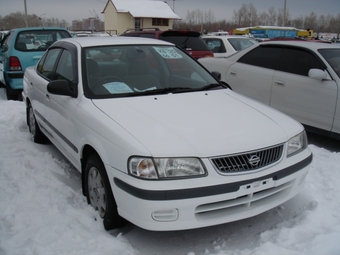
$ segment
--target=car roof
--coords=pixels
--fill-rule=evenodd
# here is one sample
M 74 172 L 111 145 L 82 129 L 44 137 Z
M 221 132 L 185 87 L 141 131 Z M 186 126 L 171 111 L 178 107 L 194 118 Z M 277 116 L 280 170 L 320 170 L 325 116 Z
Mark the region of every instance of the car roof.
M 24 28 L 14 28 L 10 30 L 13 31 L 30 31 L 33 30 L 31 31 L 35 30 L 33 31 L 38 30 L 66 30 L 68 29 L 57 27 L 26 27 Z
M 315 50 L 329 48 L 327 49 L 335 48 L 339 48 L 340 50 L 340 45 L 329 44 L 321 43 L 323 42 L 318 42 L 312 41 L 314 42 L 304 41 L 263 41 L 265 42 L 261 42 L 260 45 L 280 45 L 293 46 L 309 48 L 310 49 Z
M 74 37 L 60 40 L 55 43 L 61 43 L 66 41 L 71 43 L 80 45 L 82 47 L 100 46 L 117 45 L 174 45 L 172 43 L 160 40 L 147 38 L 135 37 L 129 37 L 121 36 L 123 37 L 115 36 L 109 36 L 105 37 Z

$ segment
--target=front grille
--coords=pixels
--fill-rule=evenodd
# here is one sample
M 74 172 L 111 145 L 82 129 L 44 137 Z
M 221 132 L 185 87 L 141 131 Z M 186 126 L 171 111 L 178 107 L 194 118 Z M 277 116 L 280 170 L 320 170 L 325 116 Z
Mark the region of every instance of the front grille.
M 283 143 L 282 145 L 244 153 L 240 154 L 210 158 L 210 160 L 219 173 L 226 174 L 237 173 L 249 171 L 257 170 L 272 164 L 279 161 L 282 156 L 283 152 Z

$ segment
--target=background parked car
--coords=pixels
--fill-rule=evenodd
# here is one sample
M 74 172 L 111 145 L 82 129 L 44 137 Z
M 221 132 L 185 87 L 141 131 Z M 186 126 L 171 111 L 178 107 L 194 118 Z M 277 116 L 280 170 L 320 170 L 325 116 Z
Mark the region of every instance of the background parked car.
M 88 202 L 97 210 L 107 229 L 121 226 L 127 220 L 145 229 L 162 231 L 188 229 L 210 226 L 254 216 L 279 205 L 299 193 L 302 188 L 313 156 L 309 148 L 303 126 L 292 118 L 226 88 L 183 50 L 170 43 L 161 40 L 119 37 L 88 37 L 67 39 L 54 43 L 43 56 L 37 65 L 27 68 L 25 72 L 23 93 L 29 129 L 35 142 L 41 142 L 45 135 L 81 173 L 83 192 Z
M 208 48 L 213 52 L 215 58 L 216 57 L 226 57 L 231 55 L 238 51 L 242 50 L 251 46 L 254 44 L 258 43 L 255 39 L 243 36 L 226 35 L 220 36 L 212 35 L 208 35 L 206 36 L 202 36 L 203 41 L 207 44 Z
M 35 65 L 48 47 L 54 42 L 61 39 L 71 37 L 70 33 L 65 29 L 61 28 L 45 28 L 40 27 L 36 28 L 19 28 L 10 30 L 5 36 L 1 42 L 0 47 L 0 82 L 6 89 L 7 99 L 20 99 L 23 84 L 22 82 L 25 69 L 29 66 Z
M 159 39 L 173 43 L 187 52 L 194 58 L 196 59 L 208 57 L 212 57 L 214 56 L 212 52 L 202 40 L 201 35 L 198 31 L 184 30 L 170 30 L 162 31 L 158 29 L 146 29 L 142 30 L 128 30 L 120 36 L 141 37 Z
M 221 73 L 222 80 L 229 84 L 233 90 L 271 106 L 293 117 L 305 125 L 310 131 L 320 132 L 340 138 L 340 47 L 335 44 L 315 43 L 299 41 L 275 41 L 270 42 L 264 42 L 253 46 L 226 59 L 208 59 L 199 61 L 211 71 L 217 71 Z

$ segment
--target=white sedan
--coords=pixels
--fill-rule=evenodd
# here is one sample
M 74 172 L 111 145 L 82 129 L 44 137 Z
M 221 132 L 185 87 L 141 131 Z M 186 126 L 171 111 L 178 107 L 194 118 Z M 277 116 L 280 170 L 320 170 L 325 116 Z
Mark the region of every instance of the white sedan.
M 225 35 L 221 36 L 215 35 L 209 35 L 205 36 L 202 36 L 203 41 L 207 44 L 208 48 L 213 52 L 215 58 L 227 57 L 237 52 L 247 48 L 253 45 L 258 43 L 255 39 L 243 36 L 233 35 Z
M 313 42 L 289 41 L 274 41 L 272 42 L 266 42 L 255 45 L 226 59 L 221 59 L 201 60 L 200 62 L 211 71 L 216 71 L 221 73 L 221 79 L 225 82 L 235 91 L 252 98 L 279 110 L 293 117 L 307 127 L 309 131 L 317 132 L 340 139 L 340 47 L 335 44 L 329 44 Z
M 186 53 L 172 44 L 164 41 L 142 38 L 118 37 L 85 37 L 61 40 L 53 44 L 43 56 L 37 66 L 25 69 L 23 98 L 27 108 L 27 124 L 35 142 L 43 142 L 48 138 L 82 174 L 82 186 L 88 202 L 98 211 L 106 229 L 120 227 L 127 221 L 149 230 L 181 230 L 216 225 L 253 216 L 277 206 L 295 196 L 302 188 L 313 156 L 307 145 L 306 135 L 302 125 L 289 117 L 270 108 L 240 95 L 225 87 Z

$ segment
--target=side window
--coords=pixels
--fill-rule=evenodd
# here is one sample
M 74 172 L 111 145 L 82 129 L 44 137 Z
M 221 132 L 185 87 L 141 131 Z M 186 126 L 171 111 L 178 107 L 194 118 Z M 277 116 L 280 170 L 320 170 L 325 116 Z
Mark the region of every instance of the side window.
M 214 53 L 225 53 L 226 51 L 226 50 L 223 43 L 221 39 L 206 39 L 205 37 L 204 41 L 207 45 L 210 50 Z
M 53 76 L 53 72 L 54 66 L 56 62 L 58 56 L 61 50 L 62 49 L 52 49 L 48 51 L 40 61 L 38 64 L 37 68 L 37 72 L 42 76 L 48 79 L 49 80 L 51 80 Z
M 238 60 L 238 62 L 255 66 L 267 68 L 276 70 L 280 57 L 282 50 L 280 47 L 261 47 L 261 46 L 256 48 L 249 52 Z
M 3 39 L 1 43 L 1 51 L 5 52 L 6 51 L 9 49 L 8 45 L 10 45 L 11 37 L 12 39 L 12 34 L 8 34 L 10 35 L 6 35 Z
M 54 78 L 58 80 L 61 79 L 65 79 L 67 80 L 71 83 L 73 83 L 74 79 L 73 69 L 72 66 L 71 55 L 69 51 L 68 50 L 64 50 L 61 56 L 56 69 L 56 78 Z
M 306 76 L 308 76 L 308 73 L 310 69 L 315 68 L 319 69 L 324 70 L 325 68 L 321 61 L 311 53 L 302 49 L 285 48 L 283 52 L 278 69 L 280 71 Z

